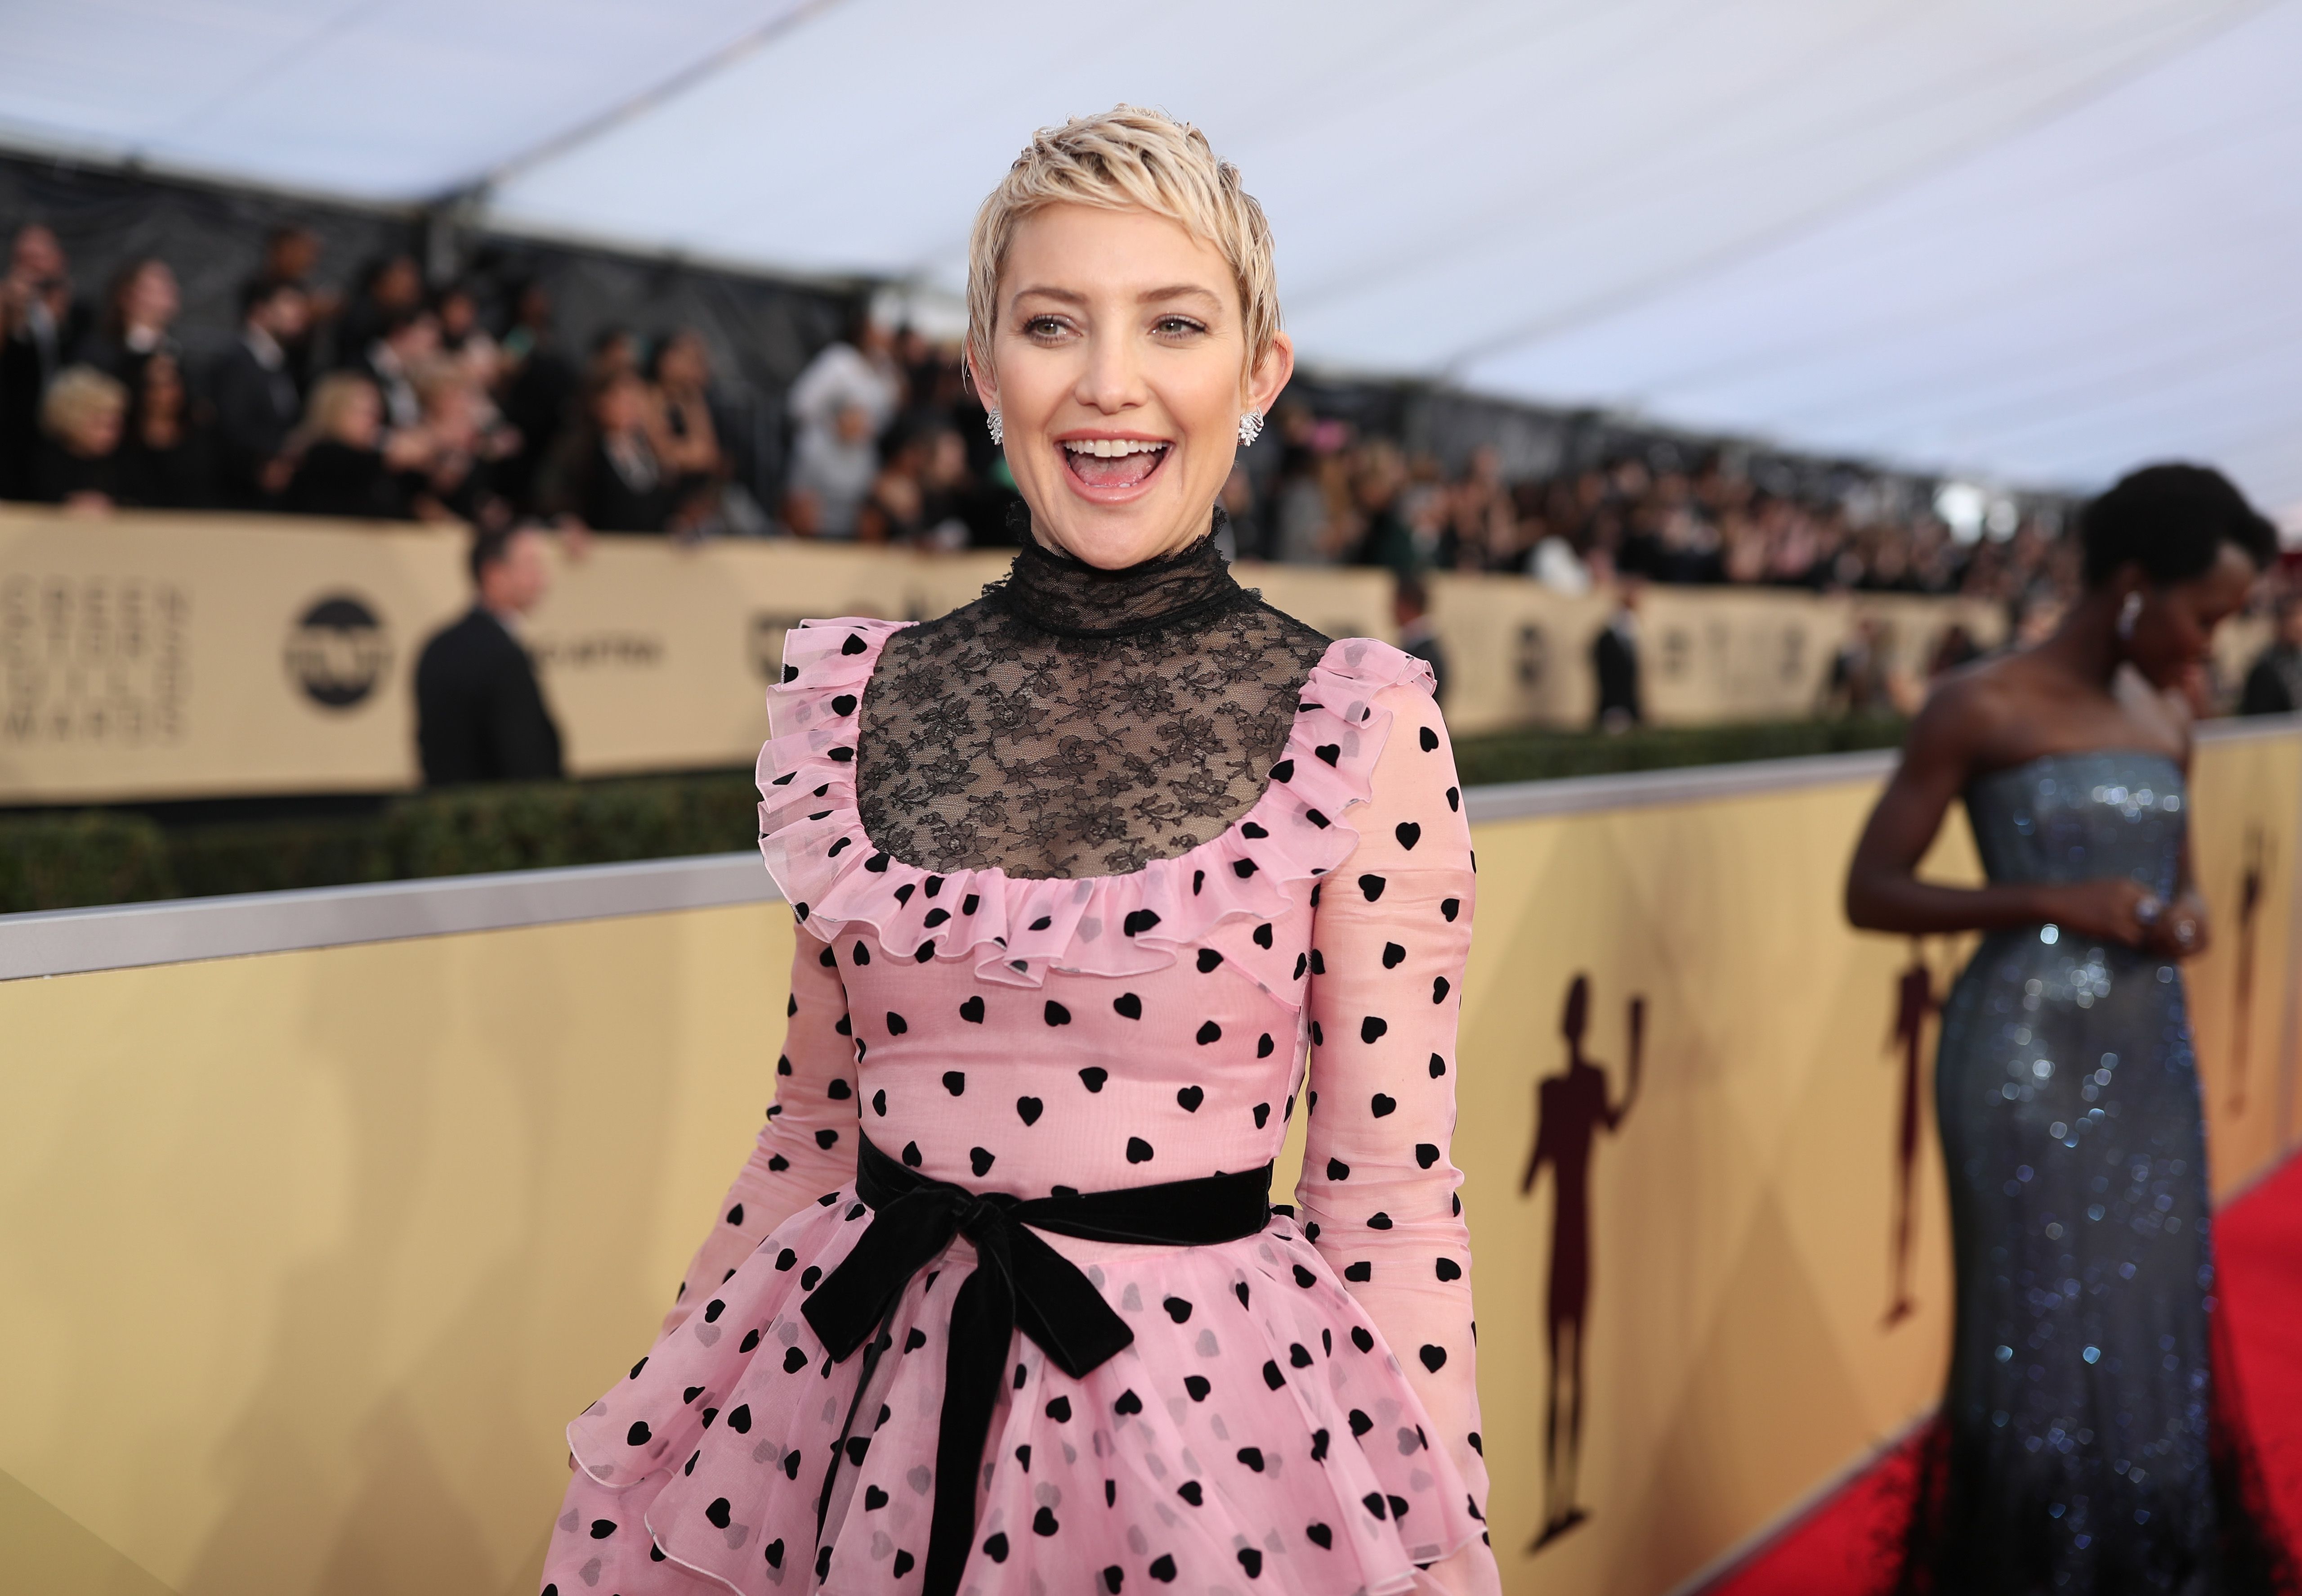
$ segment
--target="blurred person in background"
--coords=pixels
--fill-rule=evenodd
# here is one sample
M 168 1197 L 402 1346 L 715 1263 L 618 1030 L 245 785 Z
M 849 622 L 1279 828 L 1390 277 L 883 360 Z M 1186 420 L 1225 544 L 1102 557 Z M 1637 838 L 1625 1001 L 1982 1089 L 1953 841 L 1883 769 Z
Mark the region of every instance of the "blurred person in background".
M 131 396 L 131 423 L 136 395 L 140 394 L 142 365 L 157 354 L 165 353 L 180 360 L 182 353 L 171 331 L 181 309 L 181 295 L 175 274 L 164 260 L 150 256 L 135 259 L 116 273 L 106 293 L 102 317 L 80 349 L 79 361 L 98 367 L 120 381 Z
M 289 446 L 297 462 L 281 507 L 295 514 L 388 519 L 407 519 L 410 513 L 402 475 L 427 463 L 430 452 L 419 435 L 408 431 L 386 432 L 380 396 L 371 380 L 356 372 L 340 371 L 324 376 L 315 388 L 306 419 Z
M 2068 607 L 2061 593 L 2042 590 L 2029 594 L 2019 602 L 2017 617 L 2008 646 L 2017 650 L 2037 647 L 2051 638 L 2061 626 Z
M 53 230 L 36 222 L 21 227 L 13 239 L 7 275 L 0 281 L 0 498 L 31 500 L 42 497 L 43 398 L 87 333 L 87 309 L 75 299 L 65 256 Z
M 2247 716 L 2288 713 L 2302 709 L 2302 593 L 2289 592 L 2281 595 L 2276 607 L 2274 640 L 2254 662 L 2245 680 L 2238 713 Z
M 560 735 L 542 693 L 533 661 L 521 640 L 522 623 L 549 592 L 550 570 L 544 536 L 533 526 L 483 531 L 475 539 L 468 561 L 476 599 L 468 613 L 426 641 L 415 676 L 419 752 L 427 787 L 488 781 L 557 779 L 563 774 Z
M 394 314 L 350 367 L 370 378 L 382 399 L 385 422 L 394 429 L 412 429 L 421 424 L 422 404 L 413 374 L 441 349 L 440 323 L 429 309 L 418 307 Z
M 315 277 L 323 248 L 317 234 L 308 228 L 289 224 L 273 229 L 266 238 L 257 279 L 292 286 L 303 294 L 307 316 L 302 325 L 282 342 L 289 370 L 302 392 L 318 375 L 324 345 L 331 341 L 344 307 L 342 295 L 318 285 Z
M 1849 718 L 1892 717 L 1903 711 L 1906 706 L 1894 679 L 1886 630 L 1877 615 L 1857 616 L 1848 635 L 1835 652 L 1819 708 L 1825 717 Z
M 1968 627 L 1961 622 L 1953 621 L 1944 627 L 1937 638 L 1928 658 L 1927 674 L 1929 681 L 1962 668 L 1982 656 L 1983 651 Z
M 571 418 L 583 383 L 575 365 L 559 352 L 553 339 L 553 307 L 548 290 L 538 281 L 521 283 L 513 295 L 514 322 L 500 345 L 498 387 L 504 422 L 518 434 L 517 449 L 503 462 L 498 479 L 501 491 L 517 505 L 533 502 L 535 478 Z
M 356 365 L 363 360 L 372 345 L 402 318 L 423 308 L 424 279 L 414 256 L 401 253 L 373 260 L 362 273 L 358 289 L 343 310 L 336 326 L 336 357 L 340 365 Z
M 1328 525 L 1327 495 L 1321 479 L 1321 458 L 1315 446 L 1317 422 L 1308 410 L 1298 405 L 1282 405 L 1275 419 L 1281 445 L 1281 461 L 1266 543 L 1269 558 L 1283 562 L 1304 565 L 1327 563 L 1331 558 L 1324 542 Z
M 708 348 L 700 332 L 682 327 L 667 335 L 657 346 L 646 369 L 651 387 L 651 440 L 661 462 L 673 479 L 676 505 L 672 519 L 692 535 L 756 534 L 766 530 L 765 517 L 749 494 L 733 483 L 734 463 L 720 440 L 726 433 L 711 399 L 712 368 Z
M 2194 734 L 2181 690 L 2276 551 L 2273 530 L 2217 471 L 2177 464 L 2131 472 L 2084 511 L 2084 592 L 2046 640 L 1979 665 L 1939 685 L 1913 724 L 1899 767 L 1870 816 L 1845 880 L 1845 914 L 1856 928 L 1911 937 L 1984 934 L 1944 1006 L 1936 1072 L 1937 1116 L 1950 1190 L 1955 1299 L 1950 1371 L 1937 1420 L 1920 1441 L 1898 1590 L 1988 1596 L 2152 1591 L 2232 1596 L 2290 1589 L 2246 1498 L 2255 1465 L 2218 1357 L 2212 1207 L 2197 1059 L 2180 964 L 2206 950 L 2211 927 L 2194 866 L 2188 780 Z M 1952 802 L 1962 800 L 1988 878 L 1981 886 L 1940 885 L 1917 875 Z
M 875 476 L 856 516 L 857 540 L 863 542 L 915 544 L 928 529 L 925 476 L 928 448 L 926 439 L 901 424 L 890 438 L 885 463 Z
M 594 334 L 588 354 L 584 369 L 586 383 L 596 384 L 607 379 L 627 373 L 637 374 L 641 368 L 642 347 L 638 335 L 627 326 L 609 325 Z
M 1617 606 L 1607 626 L 1595 636 L 1591 648 L 1597 695 L 1594 725 L 1608 734 L 1620 734 L 1643 722 L 1638 611 L 1644 584 L 1636 575 L 1620 578 L 1616 589 Z
M 860 402 L 842 402 L 833 410 L 829 427 L 803 426 L 794 449 L 790 475 L 791 491 L 812 500 L 816 536 L 845 541 L 858 536 L 860 513 L 880 469 L 873 412 Z
M 904 393 L 903 369 L 895 357 L 889 332 L 860 307 L 852 315 L 848 337 L 820 350 L 792 385 L 786 405 L 795 429 L 789 476 L 790 491 L 813 501 L 800 518 L 813 525 L 813 535 L 848 540 L 859 535 L 859 516 L 880 469 L 878 440 L 896 415 Z
M 970 526 L 973 517 L 990 512 L 983 502 L 987 497 L 970 477 L 965 444 L 958 433 L 948 425 L 930 425 L 926 434 L 921 483 L 923 492 L 921 543 L 925 546 L 945 551 L 967 548 L 972 540 Z
M 1352 488 L 1363 529 L 1351 563 L 1387 568 L 1400 576 L 1414 575 L 1420 565 L 1413 531 L 1401 513 L 1400 498 L 1408 482 L 1404 453 L 1388 439 L 1372 440 L 1363 451 Z
M 1424 660 L 1432 670 L 1434 700 L 1443 708 L 1447 694 L 1448 675 L 1445 652 L 1439 634 L 1429 616 L 1430 596 L 1420 579 L 1411 575 L 1400 578 L 1394 586 L 1393 614 L 1400 651 Z
M 492 370 L 495 340 L 483 323 L 476 294 L 469 283 L 459 281 L 445 285 L 432 297 L 430 308 L 438 326 L 441 349 L 453 356 L 474 352 L 487 356 L 487 368 Z
M 1526 558 L 1527 573 L 1550 590 L 1573 598 L 1589 593 L 1594 583 L 1590 567 L 1577 555 L 1572 544 L 1566 538 L 1546 530 L 1535 543 Z
M 660 533 L 668 530 L 679 502 L 677 485 L 659 459 L 649 432 L 653 396 L 636 369 L 609 365 L 592 379 L 580 424 L 568 430 L 539 477 L 536 491 L 544 511 L 592 532 Z
M 241 292 L 242 326 L 239 338 L 216 362 L 210 374 L 221 458 L 220 498 L 229 508 L 256 508 L 274 506 L 287 489 L 294 467 L 287 448 L 302 410 L 292 351 L 307 332 L 308 301 L 303 290 L 286 279 L 259 278 L 248 284 Z
M 867 311 L 859 307 L 851 316 L 847 337 L 827 346 L 813 357 L 794 382 L 786 398 L 787 412 L 798 432 L 795 453 L 811 433 L 824 435 L 843 432 L 842 413 L 850 409 L 861 410 L 867 435 L 874 439 L 894 421 L 905 392 L 903 368 L 895 357 L 889 331 L 871 319 Z
M 511 447 L 508 441 L 491 435 L 487 424 L 492 409 L 460 360 L 442 355 L 418 370 L 415 378 L 422 406 L 421 433 L 426 456 L 403 472 L 401 492 L 417 519 L 459 520 L 486 531 L 508 528 L 513 521 L 513 508 L 493 486 L 493 464 Z
M 145 507 L 172 509 L 210 508 L 214 504 L 216 468 L 212 430 L 192 406 L 177 357 L 164 349 L 142 361 L 139 390 L 130 397 L 125 447 L 128 490 L 132 502 Z
M 50 384 L 41 404 L 41 422 L 46 436 L 40 458 L 41 500 L 82 513 L 105 513 L 121 505 L 133 502 L 131 482 L 122 448 L 130 395 L 122 382 L 92 365 L 76 365 L 64 368 Z

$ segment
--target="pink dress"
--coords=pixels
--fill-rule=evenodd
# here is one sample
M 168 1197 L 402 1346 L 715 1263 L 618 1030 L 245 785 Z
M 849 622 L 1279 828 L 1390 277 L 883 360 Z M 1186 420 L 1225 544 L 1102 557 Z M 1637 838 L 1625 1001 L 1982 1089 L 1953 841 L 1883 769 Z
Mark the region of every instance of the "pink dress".
M 962 1592 L 989 1596 L 1179 1592 L 1339 1596 L 1441 1588 L 1425 1567 L 1485 1538 L 1468 1244 L 1450 1158 L 1459 987 L 1472 926 L 1473 863 L 1451 752 L 1423 663 L 1373 640 L 1337 641 L 1310 674 L 1282 757 L 1248 815 L 1203 844 L 1124 876 L 1014 878 L 996 869 L 932 874 L 875 849 L 855 804 L 858 718 L 891 623 L 839 619 L 794 631 L 759 769 L 765 861 L 801 923 L 775 1106 L 656 1346 L 568 1428 L 576 1472 L 546 1560 L 551 1596 L 727 1591 L 881 1596 L 921 1591 L 953 1292 L 976 1263 L 964 1238 L 903 1289 L 869 1390 L 856 1389 L 864 1357 L 830 1358 L 801 1308 L 872 1220 L 855 1191 L 859 1136 L 934 1180 L 1038 1198 L 1061 1187 L 1089 1193 L 1256 1169 L 1273 1158 L 1307 1079 L 1309 1140 L 1297 1201 L 1256 1234 L 1215 1246 L 1162 1247 L 1047 1236 L 1135 1333 L 1132 1343 L 1077 1379 L 1019 1332 L 983 1449 Z M 1491 1554 L 1480 1546 L 1445 1570 L 1454 1590 L 1499 1591 Z

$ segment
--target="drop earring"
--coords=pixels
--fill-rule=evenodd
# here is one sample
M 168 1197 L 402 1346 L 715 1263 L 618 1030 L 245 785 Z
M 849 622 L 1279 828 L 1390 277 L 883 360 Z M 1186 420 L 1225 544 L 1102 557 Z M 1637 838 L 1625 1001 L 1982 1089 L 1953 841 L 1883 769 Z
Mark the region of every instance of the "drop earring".
M 1004 424 L 1000 410 L 995 407 L 988 410 L 987 416 L 987 426 L 990 441 L 996 446 L 1004 445 Z
M 2129 592 L 2122 603 L 2115 623 L 2116 634 L 2121 642 L 2131 642 L 2145 602 L 2142 593 L 2138 590 Z
M 1250 408 L 1242 415 L 1239 423 L 1238 433 L 1239 442 L 1243 447 L 1254 445 L 1264 425 L 1264 415 L 1259 408 Z

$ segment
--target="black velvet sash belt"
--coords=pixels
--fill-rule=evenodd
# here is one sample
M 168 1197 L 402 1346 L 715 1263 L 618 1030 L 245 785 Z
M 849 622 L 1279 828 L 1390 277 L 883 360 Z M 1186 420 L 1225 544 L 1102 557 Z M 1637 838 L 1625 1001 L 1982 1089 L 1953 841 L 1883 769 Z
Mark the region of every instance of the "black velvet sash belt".
M 856 1189 L 874 1216 L 855 1247 L 805 1301 L 802 1312 L 835 1361 L 870 1343 L 848 1416 L 819 1499 L 819 1538 L 842 1455 L 859 1463 L 869 1439 L 850 1440 L 856 1407 L 890 1339 L 887 1330 L 908 1282 L 962 1234 L 975 1246 L 979 1262 L 953 1300 L 923 1596 L 953 1596 L 973 1541 L 976 1477 L 1014 1329 L 1020 1327 L 1065 1373 L 1080 1378 L 1132 1342 L 1133 1332 L 1076 1266 L 1032 1231 L 1036 1229 L 1082 1239 L 1162 1246 L 1210 1246 L 1256 1234 L 1268 1223 L 1271 1168 L 1122 1189 L 1027 1199 L 999 1192 L 980 1193 L 925 1177 L 878 1149 L 866 1137 L 860 1148 Z

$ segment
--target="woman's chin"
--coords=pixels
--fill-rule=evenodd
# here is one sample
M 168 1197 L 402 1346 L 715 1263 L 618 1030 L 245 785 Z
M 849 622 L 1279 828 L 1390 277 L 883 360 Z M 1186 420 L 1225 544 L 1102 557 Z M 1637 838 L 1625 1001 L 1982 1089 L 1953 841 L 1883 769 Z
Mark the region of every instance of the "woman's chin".
M 1105 569 L 1122 569 L 1184 548 L 1206 532 L 1214 496 L 1193 512 L 1168 483 L 1157 491 L 1115 502 L 1077 495 L 1058 483 L 1055 504 L 1045 510 L 1033 504 L 1033 526 L 1038 539 L 1089 565 Z

